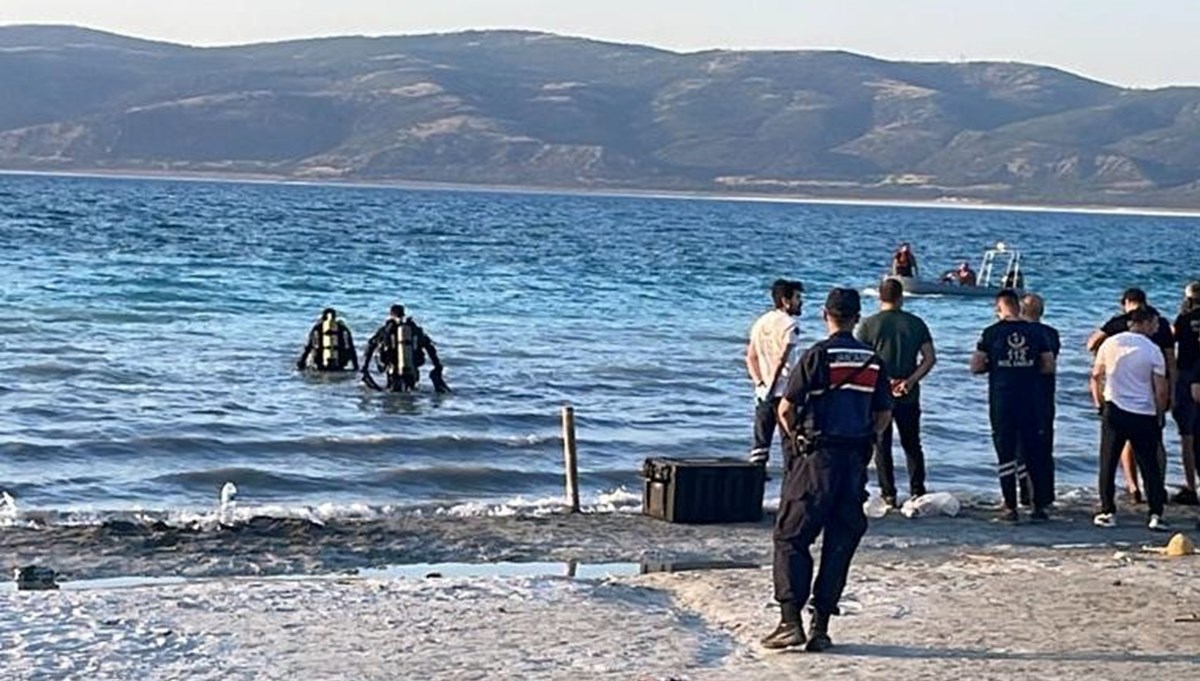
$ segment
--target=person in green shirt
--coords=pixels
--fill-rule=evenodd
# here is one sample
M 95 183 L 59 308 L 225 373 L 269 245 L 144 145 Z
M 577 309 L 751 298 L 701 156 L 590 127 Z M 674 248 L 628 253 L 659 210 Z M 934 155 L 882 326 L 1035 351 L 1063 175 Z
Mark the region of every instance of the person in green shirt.
M 882 359 L 889 376 L 894 399 L 893 420 L 905 453 L 909 478 L 909 491 L 912 498 L 926 494 L 924 454 L 920 438 L 920 406 L 919 383 L 932 369 L 936 362 L 936 355 L 930 331 L 924 321 L 915 315 L 903 310 L 903 287 L 898 280 L 885 280 L 880 287 L 881 311 L 861 321 L 857 333 L 859 340 L 872 347 Z M 889 424 L 877 441 L 874 455 L 881 495 L 890 506 L 898 506 L 892 453 L 893 429 Z

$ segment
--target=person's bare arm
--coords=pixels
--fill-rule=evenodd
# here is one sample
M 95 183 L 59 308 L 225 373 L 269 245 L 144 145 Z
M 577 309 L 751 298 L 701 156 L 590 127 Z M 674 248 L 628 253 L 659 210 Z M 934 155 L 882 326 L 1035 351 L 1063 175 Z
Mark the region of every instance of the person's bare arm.
M 1056 359 L 1053 353 L 1049 351 L 1039 354 L 1039 371 L 1045 375 L 1053 375 L 1056 371 Z
M 1193 383 L 1191 386 L 1191 397 L 1195 402 L 1200 403 L 1200 383 Z
M 779 402 L 777 410 L 777 416 L 779 427 L 784 437 L 790 439 L 795 431 L 796 425 L 793 421 L 794 418 L 795 406 L 788 397 L 782 397 Z
M 766 383 L 760 374 L 757 351 L 753 342 L 747 344 L 745 357 L 745 361 L 748 374 L 755 386 Z
M 1091 353 L 1096 353 L 1101 345 L 1109 336 L 1102 330 L 1098 329 L 1089 336 L 1086 345 L 1087 350 Z
M 1094 364 L 1089 376 L 1089 388 L 1094 406 L 1098 409 L 1102 408 L 1104 401 L 1103 393 L 1104 389 L 1105 371 L 1104 364 L 1098 359 Z
M 915 370 L 904 382 L 904 392 L 910 392 L 923 378 L 928 375 L 936 363 L 936 352 L 933 344 L 930 340 L 921 345 L 920 350 L 921 360 Z
M 970 371 L 974 374 L 980 374 L 987 373 L 988 369 L 988 358 L 986 353 L 978 350 L 976 350 L 972 355 L 970 359 Z
M 1170 407 L 1170 398 L 1168 381 L 1166 376 L 1162 376 L 1155 374 L 1153 377 L 1153 382 L 1156 406 L 1160 414 L 1166 412 Z

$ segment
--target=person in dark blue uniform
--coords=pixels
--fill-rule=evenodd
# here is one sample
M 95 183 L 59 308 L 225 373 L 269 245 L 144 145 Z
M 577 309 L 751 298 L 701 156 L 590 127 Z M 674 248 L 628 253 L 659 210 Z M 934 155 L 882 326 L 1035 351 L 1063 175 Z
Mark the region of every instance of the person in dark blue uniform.
M 1197 463 L 1194 433 L 1197 429 L 1197 405 L 1191 398 L 1190 389 L 1192 378 L 1200 373 L 1200 282 L 1194 281 L 1186 285 L 1179 313 L 1173 325 L 1176 354 L 1177 371 L 1171 411 L 1179 430 L 1184 478 L 1184 483 L 1179 492 L 1171 498 L 1172 503 L 1193 506 L 1200 505 L 1196 490 L 1196 473 Z
M 805 352 L 790 377 L 779 407 L 779 425 L 785 437 L 797 439 L 792 458 L 787 461 L 774 533 L 774 591 L 781 608 L 781 621 L 777 628 L 761 640 L 764 647 L 775 649 L 805 646 L 808 651 L 821 652 L 833 645 L 828 633 L 829 618 L 838 612 L 837 605 L 846 583 L 851 560 L 868 525 L 862 506 L 866 498 L 866 469 L 876 437 L 890 424 L 892 405 L 889 380 L 882 361 L 870 348 L 851 335 L 860 315 L 861 303 L 857 290 L 836 288 L 829 293 L 822 313 L 830 336 Z M 819 574 L 813 584 L 813 561 L 809 547 L 824 532 Z M 804 633 L 800 613 L 811 595 L 814 614 L 808 636 Z
M 1053 501 L 1052 462 L 1045 459 L 1050 453 L 1042 444 L 1042 435 L 1049 405 L 1045 404 L 1045 376 L 1055 372 L 1055 359 L 1046 333 L 1031 322 L 1021 319 L 1019 298 L 1012 289 L 1003 289 L 996 295 L 995 304 L 998 321 L 985 329 L 970 362 L 970 370 L 976 374 L 989 374 L 989 409 L 993 440 L 999 464 L 999 476 L 1004 508 L 997 519 L 1015 523 L 1019 518 L 1017 510 L 1018 451 L 1023 453 L 1033 493 L 1033 510 L 1029 518 L 1035 522 L 1048 520 L 1048 508 Z
M 1054 444 L 1054 429 L 1056 414 L 1056 374 L 1041 374 L 1042 387 L 1040 396 L 1043 401 L 1039 412 L 1043 418 L 1040 433 L 1041 450 L 1038 455 L 1046 470 L 1042 483 L 1047 487 L 1043 492 L 1043 500 L 1053 500 L 1055 493 L 1055 469 L 1053 452 Z M 1021 298 L 1020 313 L 1021 318 L 1029 322 L 1045 336 L 1048 347 L 1057 362 L 1061 349 L 1060 333 L 1053 327 L 1042 322 L 1045 309 L 1044 299 L 1038 294 L 1028 293 Z M 1028 471 L 1025 463 L 1026 455 L 1018 450 L 1018 475 L 1020 503 L 1027 506 L 1031 504 L 1033 496 Z

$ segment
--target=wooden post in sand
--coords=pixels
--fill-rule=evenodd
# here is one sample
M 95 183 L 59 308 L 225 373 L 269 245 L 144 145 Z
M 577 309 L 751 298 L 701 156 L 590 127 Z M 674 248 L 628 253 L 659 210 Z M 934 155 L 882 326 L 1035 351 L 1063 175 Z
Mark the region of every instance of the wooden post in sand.
M 562 430 L 566 477 L 566 492 L 569 511 L 577 514 L 580 510 L 577 456 L 574 410 L 572 406 L 566 404 L 562 409 Z

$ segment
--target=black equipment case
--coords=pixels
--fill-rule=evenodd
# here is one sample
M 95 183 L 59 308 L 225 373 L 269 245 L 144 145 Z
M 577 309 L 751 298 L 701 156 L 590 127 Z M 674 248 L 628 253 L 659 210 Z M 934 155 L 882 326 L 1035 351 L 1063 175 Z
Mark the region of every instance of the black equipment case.
M 761 520 L 765 481 L 765 467 L 738 458 L 685 458 L 653 457 L 645 460 L 642 473 L 644 480 L 643 514 L 675 523 L 757 522 Z

